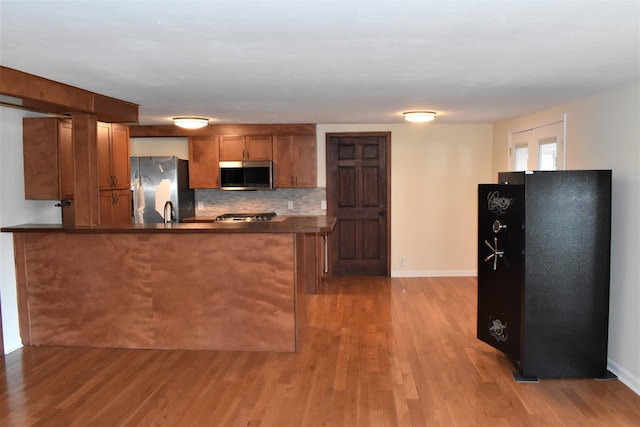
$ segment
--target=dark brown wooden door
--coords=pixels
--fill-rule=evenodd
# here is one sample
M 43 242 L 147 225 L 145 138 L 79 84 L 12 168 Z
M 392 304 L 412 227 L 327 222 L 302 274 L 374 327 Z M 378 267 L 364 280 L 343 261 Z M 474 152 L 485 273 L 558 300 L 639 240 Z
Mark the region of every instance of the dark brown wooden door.
M 353 133 L 327 134 L 327 189 L 328 215 L 336 217 L 337 221 L 336 227 L 329 239 L 330 273 L 337 275 L 389 275 L 389 251 L 390 221 L 388 209 L 390 198 L 389 166 L 390 158 L 390 131 L 379 133 Z

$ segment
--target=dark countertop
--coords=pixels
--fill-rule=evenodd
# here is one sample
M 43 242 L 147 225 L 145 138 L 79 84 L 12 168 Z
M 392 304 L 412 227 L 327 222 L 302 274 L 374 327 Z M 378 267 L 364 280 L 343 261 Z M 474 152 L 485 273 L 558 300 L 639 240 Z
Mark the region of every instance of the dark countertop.
M 268 221 L 244 222 L 213 222 L 214 218 L 204 217 L 186 218 L 184 223 L 162 224 L 122 224 L 87 226 L 78 226 L 66 227 L 60 224 L 25 224 L 8 227 L 2 227 L 0 231 L 17 233 L 46 232 L 59 232 L 79 234 L 90 234 L 95 233 L 110 234 L 165 233 L 307 233 L 329 233 L 334 229 L 336 222 L 335 217 L 319 216 L 287 216 Z

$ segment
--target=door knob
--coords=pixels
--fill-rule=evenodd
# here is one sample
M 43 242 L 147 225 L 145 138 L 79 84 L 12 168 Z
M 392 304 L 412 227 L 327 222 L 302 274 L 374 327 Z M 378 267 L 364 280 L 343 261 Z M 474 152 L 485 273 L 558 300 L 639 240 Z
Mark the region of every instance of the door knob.
M 385 216 L 385 212 L 384 211 L 380 211 L 379 214 L 380 217 L 384 217 Z

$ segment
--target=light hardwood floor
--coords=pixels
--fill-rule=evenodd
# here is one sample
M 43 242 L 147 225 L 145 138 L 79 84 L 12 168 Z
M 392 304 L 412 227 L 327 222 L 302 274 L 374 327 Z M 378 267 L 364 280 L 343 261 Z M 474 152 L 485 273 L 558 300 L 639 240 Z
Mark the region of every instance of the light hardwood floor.
M 333 278 L 319 294 L 307 296 L 307 326 L 301 350 L 297 353 L 175 351 L 41 347 L 23 348 L 5 356 L 0 372 L 0 426 L 117 426 L 121 425 L 196 426 L 637 426 L 640 419 L 640 398 L 619 381 L 571 380 L 544 380 L 537 384 L 520 384 L 512 381 L 512 366 L 502 354 L 475 339 L 476 285 L 475 278 L 365 278 Z

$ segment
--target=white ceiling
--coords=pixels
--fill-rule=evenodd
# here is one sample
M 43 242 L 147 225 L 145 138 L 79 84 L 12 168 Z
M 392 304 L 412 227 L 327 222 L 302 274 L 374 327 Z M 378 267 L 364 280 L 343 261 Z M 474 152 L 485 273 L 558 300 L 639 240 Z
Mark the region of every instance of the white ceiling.
M 439 123 L 490 122 L 530 113 L 640 79 L 640 2 L 615 0 L 549 1 L 486 0 L 430 1 L 333 0 L 87 1 L 0 1 L 0 61 L 2 65 L 140 105 L 140 124 L 169 124 L 171 117 L 182 115 L 205 116 L 219 123 L 400 123 L 402 111 L 419 109 L 439 111 Z

